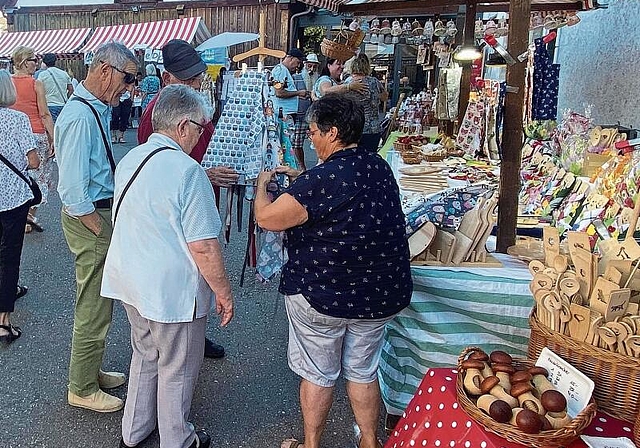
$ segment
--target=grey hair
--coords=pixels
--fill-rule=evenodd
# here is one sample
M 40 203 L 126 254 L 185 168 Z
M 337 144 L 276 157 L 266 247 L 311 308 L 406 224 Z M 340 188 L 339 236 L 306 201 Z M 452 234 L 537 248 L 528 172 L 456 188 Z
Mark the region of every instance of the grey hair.
M 126 46 L 119 42 L 115 42 L 111 41 L 103 44 L 98 47 L 94 53 L 92 62 L 89 68 L 90 71 L 99 67 L 103 62 L 111 65 L 121 70 L 123 70 L 127 63 L 132 62 L 138 67 L 138 60 L 135 56 Z
M 211 120 L 211 109 L 207 104 L 203 96 L 191 87 L 180 84 L 174 84 L 167 86 L 161 90 L 156 103 L 153 109 L 151 120 L 154 131 L 165 131 L 172 130 L 178 123 L 184 119 L 199 120 L 203 119 L 207 121 Z
M 154 65 L 152 64 L 147 64 L 145 67 L 146 74 L 150 76 L 156 75 L 156 69 Z
M 5 108 L 13 105 L 16 101 L 16 90 L 10 74 L 7 70 L 3 69 L 0 72 L 0 107 Z

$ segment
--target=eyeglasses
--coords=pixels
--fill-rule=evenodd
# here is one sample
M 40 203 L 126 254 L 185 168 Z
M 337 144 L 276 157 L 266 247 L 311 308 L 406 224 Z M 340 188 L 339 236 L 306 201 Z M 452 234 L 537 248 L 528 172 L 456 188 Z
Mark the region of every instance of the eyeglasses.
M 308 130 L 307 129 L 306 134 L 308 138 L 312 138 L 316 133 L 320 132 L 319 128 L 314 131 Z
M 27 61 L 37 63 L 39 59 L 34 57 L 35 58 L 29 58 L 25 60 Z
M 125 84 L 132 84 L 135 82 L 136 78 L 136 74 L 130 73 L 120 69 L 110 64 L 106 64 L 111 68 L 124 75 L 124 76 L 123 80 Z M 99 61 L 102 63 L 107 63 L 104 61 Z
M 190 119 L 189 121 L 193 124 L 194 124 L 199 128 L 198 130 L 200 135 L 202 135 L 205 129 L 205 126 L 195 121 Z
M 197 82 L 199 84 L 201 84 L 204 78 L 204 73 L 201 73 L 197 75 L 182 82 L 187 85 L 191 85 Z

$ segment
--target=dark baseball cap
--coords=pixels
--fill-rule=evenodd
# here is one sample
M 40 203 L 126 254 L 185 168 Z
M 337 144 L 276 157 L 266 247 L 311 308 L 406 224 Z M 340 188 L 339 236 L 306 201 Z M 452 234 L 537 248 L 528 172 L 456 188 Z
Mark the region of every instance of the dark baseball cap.
M 42 60 L 47 66 L 51 66 L 54 65 L 57 59 L 56 55 L 52 53 L 45 53 L 42 58 Z
M 297 48 L 290 48 L 286 54 L 292 57 L 294 57 L 302 61 L 305 59 L 305 56 L 303 52 Z
M 194 77 L 206 71 L 207 67 L 200 56 L 192 46 L 186 41 L 178 39 L 173 39 L 166 43 L 162 48 L 163 64 L 165 69 L 181 81 L 185 81 Z

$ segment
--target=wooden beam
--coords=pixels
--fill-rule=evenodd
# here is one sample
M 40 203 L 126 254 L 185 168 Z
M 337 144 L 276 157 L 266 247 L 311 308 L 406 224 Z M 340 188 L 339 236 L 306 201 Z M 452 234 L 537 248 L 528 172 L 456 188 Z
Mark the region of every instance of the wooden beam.
M 521 156 L 523 140 L 523 114 L 525 90 L 525 77 L 526 63 L 520 63 L 513 65 L 507 66 L 506 81 L 508 90 L 516 88 L 517 93 L 506 93 L 502 143 L 502 155 L 500 175 L 500 191 L 498 217 L 497 252 L 506 253 L 507 248 L 515 243 L 518 208 L 518 197 L 520 189 L 520 178 Z M 509 19 L 508 52 L 515 57 L 528 49 L 530 6 L 530 0 L 510 0 Z
M 352 5 L 341 5 L 339 9 L 340 13 L 351 13 L 357 16 L 370 16 L 374 14 L 379 17 L 401 14 L 408 17 L 415 16 L 421 16 L 433 14 L 456 14 L 459 6 L 465 4 L 465 0 L 416 0 L 412 1 L 398 0 L 399 1 L 377 2 L 370 2 Z M 571 1 L 565 2 L 560 1 L 552 3 L 531 4 L 531 11 L 555 11 L 560 10 L 573 11 L 582 10 L 582 3 L 579 1 Z M 509 11 L 509 2 L 504 0 L 484 0 L 478 3 L 476 12 L 505 12 Z

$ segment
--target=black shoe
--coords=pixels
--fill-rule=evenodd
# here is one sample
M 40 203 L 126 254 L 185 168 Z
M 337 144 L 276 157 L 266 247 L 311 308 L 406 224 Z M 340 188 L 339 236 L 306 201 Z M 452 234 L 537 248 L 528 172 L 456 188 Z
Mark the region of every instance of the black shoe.
M 0 325 L 0 328 L 7 331 L 8 333 L 0 336 L 0 345 L 7 346 L 20 337 L 22 333 L 20 327 L 14 326 L 10 324 L 8 325 Z
M 18 299 L 22 297 L 27 294 L 28 290 L 29 290 L 28 287 L 19 285 L 17 287 L 16 299 Z
M 214 343 L 209 339 L 205 337 L 205 344 L 204 357 L 207 358 L 219 359 L 225 357 L 225 348 L 220 345 Z
M 204 431 L 202 430 L 198 430 L 200 431 L 196 431 L 196 437 L 194 441 L 190 446 L 189 448 L 209 448 L 211 440 L 209 435 Z

